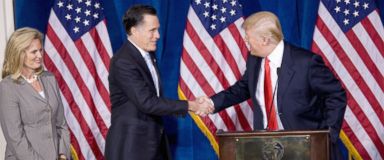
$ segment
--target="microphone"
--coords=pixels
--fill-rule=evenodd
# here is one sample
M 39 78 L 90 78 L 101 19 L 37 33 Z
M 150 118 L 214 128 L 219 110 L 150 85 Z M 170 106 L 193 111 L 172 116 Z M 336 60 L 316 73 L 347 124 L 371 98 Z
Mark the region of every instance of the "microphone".
M 276 70 L 277 76 L 277 77 L 276 81 L 275 86 L 272 97 L 272 102 L 270 106 L 269 107 L 269 113 L 266 115 L 271 115 L 271 111 L 274 103 L 275 94 L 278 87 L 278 84 L 280 72 L 281 70 L 279 66 Z M 268 130 L 269 130 L 269 123 L 268 123 L 270 118 L 272 118 L 267 116 L 267 125 L 265 129 Z

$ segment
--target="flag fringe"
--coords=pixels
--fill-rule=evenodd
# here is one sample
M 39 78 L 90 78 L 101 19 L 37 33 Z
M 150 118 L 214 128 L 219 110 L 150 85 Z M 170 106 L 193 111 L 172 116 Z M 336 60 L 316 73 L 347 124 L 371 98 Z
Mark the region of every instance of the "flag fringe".
M 192 112 L 189 112 L 189 114 L 192 118 L 198 127 L 201 131 L 208 139 L 214 150 L 217 156 L 218 155 L 219 157 L 219 147 L 217 142 L 214 136 L 213 135 L 201 119 L 201 118 Z M 187 100 L 187 99 L 181 89 L 179 85 L 178 86 L 178 93 L 179 99 L 183 100 Z
M 354 160 L 361 160 L 363 159 L 358 152 L 351 142 L 347 136 L 342 129 L 340 132 L 340 139 L 341 139 L 345 146 L 348 150 L 349 154 L 350 155 L 352 156 Z
M 70 150 L 72 158 L 69 158 L 75 160 L 79 160 L 77 153 L 72 144 L 70 146 Z

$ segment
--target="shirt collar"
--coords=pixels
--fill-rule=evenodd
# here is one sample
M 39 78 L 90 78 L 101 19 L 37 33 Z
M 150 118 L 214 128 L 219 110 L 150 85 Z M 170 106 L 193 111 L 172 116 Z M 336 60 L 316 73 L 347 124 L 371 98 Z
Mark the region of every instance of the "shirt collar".
M 277 68 L 279 68 L 281 65 L 283 55 L 284 47 L 284 43 L 282 39 L 275 48 L 267 57 L 270 61 L 270 63 L 276 67 Z
M 128 39 L 127 37 L 128 41 L 129 41 L 138 49 L 143 58 L 145 58 L 147 54 L 148 55 L 150 54 L 141 48 L 139 47 L 138 47 L 136 43 L 134 42 L 132 42 L 134 41 L 130 39 L 128 35 Z

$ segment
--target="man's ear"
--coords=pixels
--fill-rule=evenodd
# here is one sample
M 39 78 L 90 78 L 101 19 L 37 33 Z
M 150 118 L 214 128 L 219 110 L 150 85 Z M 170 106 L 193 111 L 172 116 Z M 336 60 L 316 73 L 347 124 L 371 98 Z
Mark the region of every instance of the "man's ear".
M 137 29 L 137 28 L 133 26 L 132 28 L 131 26 L 131 33 L 132 35 L 136 35 L 138 30 Z
M 262 44 L 266 46 L 270 44 L 270 40 L 271 41 L 269 37 L 262 36 Z

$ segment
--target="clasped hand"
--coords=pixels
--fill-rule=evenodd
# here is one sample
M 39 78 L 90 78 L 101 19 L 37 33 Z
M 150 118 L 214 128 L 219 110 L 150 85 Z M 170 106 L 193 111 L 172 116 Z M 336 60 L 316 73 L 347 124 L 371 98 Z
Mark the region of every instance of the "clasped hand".
M 207 96 L 197 97 L 194 101 L 188 101 L 189 109 L 189 111 L 191 111 L 200 116 L 205 116 L 211 113 L 213 113 L 214 109 L 214 107 L 210 99 Z

